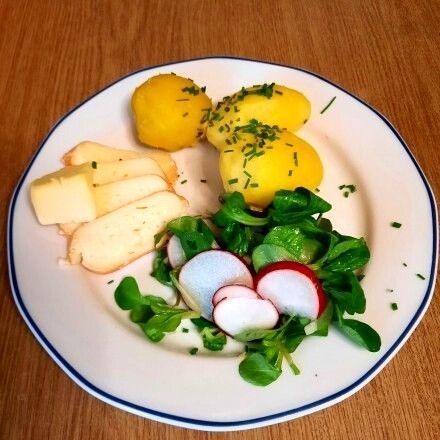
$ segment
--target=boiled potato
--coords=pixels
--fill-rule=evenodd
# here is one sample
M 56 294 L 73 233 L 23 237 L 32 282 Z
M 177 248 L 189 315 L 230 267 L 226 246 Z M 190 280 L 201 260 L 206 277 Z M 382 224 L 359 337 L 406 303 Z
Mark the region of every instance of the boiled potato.
M 211 113 L 209 125 L 207 129 L 207 138 L 214 146 L 220 150 L 225 147 L 225 140 L 236 127 L 247 124 L 252 118 L 269 125 L 275 125 L 283 129 L 293 132 L 299 128 L 310 118 L 311 106 L 307 98 L 301 93 L 290 88 L 274 84 L 260 86 L 254 86 L 240 91 L 229 97 L 224 98 L 222 102 L 218 104 L 216 110 Z
M 276 191 L 283 189 L 294 189 L 299 186 L 305 187 L 311 190 L 315 190 L 321 182 L 323 175 L 323 167 L 319 156 L 312 146 L 302 139 L 292 133 L 285 131 L 276 131 L 274 136 L 269 127 L 255 134 L 245 134 L 238 132 L 240 139 L 235 143 L 228 138 L 230 144 L 220 153 L 220 171 L 224 187 L 226 192 L 240 191 L 248 204 L 264 208 L 270 204 Z
M 138 87 L 133 94 L 131 104 L 134 115 L 139 140 L 146 145 L 170 151 L 175 151 L 193 145 L 204 136 L 207 118 L 212 106 L 210 98 L 204 93 L 204 89 L 195 84 L 192 80 L 172 74 L 161 74 L 151 78 Z

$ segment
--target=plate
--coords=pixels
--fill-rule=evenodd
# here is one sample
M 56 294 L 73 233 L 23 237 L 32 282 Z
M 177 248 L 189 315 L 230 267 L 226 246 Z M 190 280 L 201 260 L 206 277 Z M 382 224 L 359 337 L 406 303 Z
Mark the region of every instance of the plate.
M 342 88 L 315 74 L 298 68 L 235 58 L 215 57 L 185 61 L 143 69 L 118 80 L 79 105 L 59 120 L 42 142 L 20 180 L 11 201 L 8 222 L 8 258 L 11 287 L 17 307 L 35 337 L 67 375 L 92 395 L 114 406 L 147 418 L 194 429 L 226 431 L 263 426 L 299 417 L 340 402 L 367 384 L 401 348 L 426 311 L 433 293 L 437 260 L 437 212 L 434 197 L 425 176 L 404 141 L 388 120 L 371 107 Z M 91 274 L 80 267 L 61 266 L 57 260 L 66 253 L 65 238 L 58 235 L 55 227 L 41 227 L 35 219 L 28 197 L 29 183 L 36 178 L 61 167 L 60 158 L 69 148 L 86 139 L 114 146 L 138 149 L 129 109 L 129 99 L 134 88 L 151 76 L 171 71 L 194 79 L 197 84 L 206 85 L 208 93 L 215 101 L 246 85 L 276 82 L 301 90 L 312 103 L 312 117 L 298 133 L 319 151 L 326 171 L 320 194 L 334 205 L 330 217 L 336 228 L 347 234 L 365 237 L 371 249 L 372 259 L 366 269 L 363 284 L 367 297 L 367 310 L 362 319 L 378 330 L 382 338 L 382 349 L 377 353 L 370 353 L 350 343 L 333 329 L 327 338 L 308 338 L 294 355 L 302 373 L 297 377 L 285 371 L 278 381 L 266 388 L 255 387 L 243 381 L 238 374 L 238 347 L 232 344 L 220 358 L 202 352 L 191 357 L 187 350 L 200 342 L 192 332 L 170 335 L 160 344 L 149 343 L 113 302 L 113 288 L 124 274 L 135 274 L 145 292 L 170 296 L 170 292 L 148 276 L 152 256 L 146 256 L 119 272 L 105 276 Z M 215 211 L 221 189 L 216 150 L 205 143 L 174 154 L 181 176 L 176 186 L 178 192 L 189 199 L 194 212 Z M 356 183 L 357 191 L 346 199 L 338 185 Z M 394 221 L 402 223 L 400 230 L 389 226 Z M 398 311 L 391 310 L 391 302 L 398 303 Z M 334 97 L 332 105 L 321 112 Z

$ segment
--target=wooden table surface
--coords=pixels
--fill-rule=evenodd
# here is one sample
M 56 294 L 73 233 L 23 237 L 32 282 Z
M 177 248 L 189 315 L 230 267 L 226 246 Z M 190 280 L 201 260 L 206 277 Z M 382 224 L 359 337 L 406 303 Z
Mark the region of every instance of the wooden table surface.
M 440 128 L 439 46 L 440 4 L 438 0 L 401 0 L 363 1 L 357 0 L 251 1 L 247 0 L 75 1 L 1 0 L 0 81 L 1 214 L 2 230 L 6 227 L 7 205 L 15 184 L 41 140 L 57 119 L 73 106 L 117 78 L 141 67 L 189 58 L 213 55 L 234 55 L 300 66 L 318 73 L 341 85 L 374 106 L 393 122 L 412 150 L 437 194 L 440 186 L 439 136 Z M 184 430 L 137 417 L 102 403 L 75 385 L 48 356 L 28 330 L 13 302 L 8 281 L 5 251 L 1 254 L 0 342 L 0 439 L 233 439 L 351 438 L 355 439 L 430 439 L 440 435 L 440 343 L 440 297 L 436 296 L 423 320 L 405 346 L 375 379 L 355 395 L 337 405 L 301 419 L 257 430 L 220 434 Z M 4 232 L 0 239 L 5 250 Z

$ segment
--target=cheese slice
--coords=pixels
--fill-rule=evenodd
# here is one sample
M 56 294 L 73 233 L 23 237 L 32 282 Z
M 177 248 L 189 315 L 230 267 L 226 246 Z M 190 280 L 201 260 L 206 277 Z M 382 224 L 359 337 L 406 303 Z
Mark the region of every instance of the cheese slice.
M 102 216 L 127 204 L 157 192 L 169 189 L 169 185 L 162 177 L 155 175 L 146 175 L 118 181 L 93 188 L 98 217 Z M 80 223 L 65 223 L 59 225 L 60 230 L 63 235 L 71 235 L 80 225 Z
M 98 163 L 94 162 L 93 183 L 95 185 L 103 185 L 108 183 L 149 174 L 153 174 L 165 178 L 165 175 L 159 166 L 153 159 L 146 157 L 139 158 L 123 160 L 114 162 Z
M 31 184 L 30 193 L 31 201 L 35 211 L 38 221 L 43 225 L 74 222 L 86 222 L 97 218 L 97 211 L 93 188 L 93 169 L 90 163 L 81 165 L 67 167 L 58 171 L 42 177 L 36 180 Z
M 158 150 L 156 151 L 137 151 L 113 148 L 99 143 L 88 141 L 84 141 L 72 149 L 62 158 L 65 165 L 79 165 L 88 162 L 94 161 L 98 163 L 113 162 L 121 160 L 133 159 L 143 157 L 149 157 L 157 162 L 161 168 L 169 182 L 173 185 L 177 178 L 177 167 L 171 156 L 168 152 Z
M 69 243 L 68 258 L 71 264 L 81 264 L 88 270 L 99 273 L 109 273 L 122 267 L 154 249 L 154 236 L 163 230 L 168 222 L 187 213 L 188 203 L 185 199 L 169 191 L 161 191 L 120 208 L 81 226 L 73 234 Z

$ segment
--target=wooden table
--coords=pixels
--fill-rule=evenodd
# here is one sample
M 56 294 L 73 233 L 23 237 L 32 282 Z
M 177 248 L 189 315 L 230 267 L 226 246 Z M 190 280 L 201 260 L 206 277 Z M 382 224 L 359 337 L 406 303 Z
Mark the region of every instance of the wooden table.
M 440 128 L 439 46 L 440 3 L 436 0 L 320 1 L 235 0 L 89 1 L 3 0 L 0 4 L 0 142 L 2 162 L 1 175 L 1 223 L 4 231 L 8 201 L 18 178 L 44 135 L 59 117 L 76 104 L 120 76 L 144 66 L 208 55 L 235 55 L 295 65 L 314 71 L 342 85 L 374 106 L 391 120 L 406 140 L 436 191 L 440 188 L 439 134 Z M 105 404 L 85 393 L 62 372 L 38 344 L 19 315 L 10 294 L 5 253 L 1 257 L 0 345 L 0 439 L 200 439 L 205 438 L 244 439 L 339 438 L 361 439 L 430 439 L 440 435 L 440 368 L 440 298 L 435 297 L 423 321 L 405 346 L 379 376 L 354 396 L 331 408 L 297 420 L 267 428 L 238 433 L 214 434 L 184 430 L 136 417 Z

